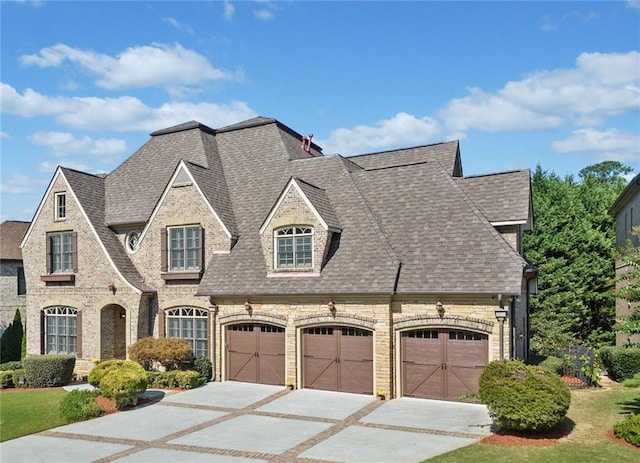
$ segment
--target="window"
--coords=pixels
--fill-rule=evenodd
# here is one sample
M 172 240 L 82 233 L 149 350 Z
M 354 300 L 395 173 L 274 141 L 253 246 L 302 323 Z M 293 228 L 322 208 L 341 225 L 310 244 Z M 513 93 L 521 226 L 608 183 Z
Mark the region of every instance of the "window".
M 77 324 L 78 314 L 78 310 L 68 307 L 51 307 L 44 310 L 44 311 L 45 354 L 76 354 L 78 345 L 77 343 L 78 339 Z
M 24 270 L 24 267 L 17 267 L 17 294 L 20 295 L 25 295 L 26 293 L 26 282 Z
M 208 356 L 208 346 L 207 329 L 208 313 L 206 310 L 192 307 L 181 307 L 165 311 L 167 323 L 166 336 L 186 339 L 191 344 L 193 353 L 197 357 Z
M 62 232 L 60 233 L 52 233 L 48 235 L 49 242 L 50 268 L 50 273 L 69 273 L 74 271 L 74 259 L 73 232 Z
M 169 271 L 199 270 L 200 266 L 200 226 L 194 226 L 192 227 L 178 227 L 169 229 Z
M 276 231 L 276 268 L 311 268 L 313 260 L 313 229 L 310 227 L 289 227 Z
M 54 193 L 55 203 L 55 220 L 64 220 L 66 217 L 66 193 Z

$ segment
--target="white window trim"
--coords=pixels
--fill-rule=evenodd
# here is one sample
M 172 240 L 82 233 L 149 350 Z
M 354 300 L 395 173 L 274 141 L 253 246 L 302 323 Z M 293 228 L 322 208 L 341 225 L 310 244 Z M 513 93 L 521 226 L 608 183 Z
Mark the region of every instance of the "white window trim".
M 197 338 L 197 334 L 195 320 L 205 320 L 205 329 L 206 331 L 204 340 L 206 341 L 205 354 L 208 358 L 209 347 L 210 343 L 209 338 L 209 332 L 208 311 L 198 307 L 184 307 L 174 307 L 165 311 L 165 336 L 169 338 L 169 319 L 173 318 L 181 320 L 186 319 L 194 320 L 193 331 L 193 338 L 186 338 L 182 336 L 182 325 L 181 321 L 178 328 L 181 340 L 182 338 L 190 342 L 194 356 L 197 355 L 195 349 L 195 342 L 203 339 Z M 188 310 L 193 310 L 193 315 L 188 315 L 184 313 Z
M 61 306 L 57 306 L 44 309 L 45 322 L 43 327 L 45 332 L 45 343 L 44 350 L 47 355 L 77 355 L 78 347 L 77 343 L 78 339 L 78 335 L 77 316 L 78 310 L 74 308 Z M 67 351 L 63 352 L 57 350 L 58 343 L 57 341 L 59 336 L 56 332 L 52 335 L 55 336 L 55 351 L 49 351 L 48 346 L 49 346 L 48 317 L 63 318 L 69 318 L 74 317 L 76 320 L 76 331 L 75 335 L 76 345 L 75 351 L 71 352 L 69 350 L 69 338 L 72 337 L 68 332 L 64 335 L 67 339 L 66 343 L 67 345 Z M 58 327 L 56 324 L 56 330 Z
M 313 226 L 307 225 L 287 225 L 273 230 L 273 267 L 274 271 L 283 272 L 308 272 L 314 270 L 315 258 L 314 246 L 315 238 L 315 230 Z M 293 267 L 278 267 L 278 238 L 279 240 L 278 232 L 290 228 L 294 228 L 294 233 L 291 235 L 286 235 L 281 237 L 290 236 L 294 238 L 298 236 L 311 236 L 311 265 L 306 267 L 296 267 L 295 264 L 296 260 L 295 241 L 294 242 Z M 312 232 L 309 234 L 296 234 L 295 232 L 295 228 L 309 228 Z
M 50 244 L 51 250 L 50 255 L 46 258 L 51 259 L 50 266 L 51 274 L 65 274 L 74 273 L 74 266 L 73 264 L 74 260 L 73 256 L 74 252 L 73 245 L 73 232 L 69 231 L 62 232 L 52 232 L 48 234 L 47 239 L 51 240 Z M 55 236 L 60 236 L 60 269 L 54 269 L 54 255 L 56 254 L 53 248 L 53 242 L 52 238 Z M 64 246 L 63 242 L 65 234 L 71 236 L 71 249 L 70 253 L 65 253 L 63 247 Z M 64 258 L 65 254 L 70 254 L 71 260 L 71 265 L 69 269 L 64 269 Z
M 66 192 L 55 192 L 54 195 L 54 221 L 65 221 L 67 217 L 66 210 L 67 209 Z M 60 207 L 59 202 L 60 198 L 64 198 L 64 205 L 63 207 L 64 215 L 60 215 Z

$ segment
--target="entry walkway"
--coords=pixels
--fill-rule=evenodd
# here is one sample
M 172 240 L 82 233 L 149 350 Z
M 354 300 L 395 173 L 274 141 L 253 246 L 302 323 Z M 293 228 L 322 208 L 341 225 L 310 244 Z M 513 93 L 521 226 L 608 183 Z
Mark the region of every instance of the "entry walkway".
M 81 463 L 178 463 L 183 462 L 214 463 L 289 462 L 304 463 L 347 462 L 414 463 L 451 450 L 474 443 L 491 432 L 491 421 L 485 406 L 478 405 L 404 398 L 388 401 L 378 401 L 369 396 L 314 390 L 289 391 L 283 387 L 231 382 L 209 384 L 197 389 L 165 395 L 159 402 L 95 419 L 60 427 L 0 444 L 1 461 Z

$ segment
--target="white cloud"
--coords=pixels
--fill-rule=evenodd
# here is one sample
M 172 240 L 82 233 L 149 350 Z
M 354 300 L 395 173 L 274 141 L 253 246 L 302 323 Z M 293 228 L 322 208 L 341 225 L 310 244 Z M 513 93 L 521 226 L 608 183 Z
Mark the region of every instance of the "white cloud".
M 56 170 L 58 166 L 62 166 L 84 172 L 90 173 L 96 170 L 90 167 L 90 166 L 84 163 L 70 160 L 66 159 L 62 159 L 59 163 L 53 163 L 46 161 L 41 162 L 38 167 L 39 171 L 47 173 L 52 173 Z
M 342 128 L 332 131 L 328 139 L 318 142 L 325 153 L 339 153 L 343 155 L 352 155 L 365 152 L 398 147 L 425 144 L 431 142 L 440 136 L 441 132 L 438 122 L 431 118 L 427 117 L 420 118 L 406 113 L 398 113 L 392 118 L 379 121 L 373 126 L 360 125 L 350 129 Z
M 11 137 L 7 132 L 1 131 L 0 132 L 0 139 L 10 140 L 11 138 Z
M 224 5 L 224 9 L 223 18 L 226 20 L 230 20 L 232 19 L 235 12 L 235 8 L 233 4 L 229 1 L 225 1 L 223 5 Z
M 27 89 L 21 94 L 8 84 L 0 83 L 0 107 L 2 112 L 23 117 L 54 116 L 58 123 L 74 129 L 108 131 L 152 131 L 191 120 L 197 120 L 212 127 L 220 127 L 257 116 L 255 112 L 244 102 L 234 101 L 228 104 L 214 103 L 169 102 L 157 107 L 149 107 L 137 98 L 127 96 L 115 98 L 81 97 L 51 97 L 37 93 L 31 89 Z
M 122 154 L 126 152 L 127 148 L 125 140 L 119 139 L 109 139 L 105 138 L 93 139 L 87 136 L 79 138 L 68 132 L 60 132 L 51 131 L 47 132 L 36 132 L 29 137 L 29 141 L 38 145 L 47 147 L 51 150 L 53 154 L 59 156 L 73 154 L 90 154 L 102 158 L 110 159 L 114 156 Z
M 193 29 L 187 25 L 182 23 L 171 17 L 164 17 L 166 18 L 162 18 L 162 22 L 164 22 L 179 30 L 183 30 L 189 34 L 194 35 L 195 33 Z
M 477 88 L 470 88 L 468 96 L 452 100 L 439 114 L 450 128 L 461 130 L 477 129 L 491 131 L 527 130 L 558 127 L 570 122 L 580 125 L 629 111 L 640 109 L 640 52 L 634 51 L 627 53 L 584 53 L 577 57 L 575 68 L 536 72 L 521 80 L 508 82 L 503 88 L 494 93 L 489 93 Z
M 155 86 L 171 86 L 192 85 L 211 80 L 231 80 L 240 78 L 235 74 L 214 68 L 206 57 L 194 51 L 186 49 L 179 44 L 172 45 L 156 44 L 145 46 L 130 47 L 115 57 L 95 52 L 70 47 L 64 44 L 58 44 L 51 47 L 44 48 L 37 54 L 21 56 L 20 60 L 23 65 L 34 65 L 42 67 L 57 67 L 68 61 L 97 76 L 96 85 L 109 90 Z
M 254 15 L 259 19 L 265 21 L 270 20 L 274 18 L 274 14 L 271 10 L 264 8 L 262 8 L 254 11 Z
M 623 132 L 616 129 L 610 129 L 605 131 L 601 131 L 591 128 L 574 130 L 569 138 L 552 142 L 551 146 L 554 151 L 561 154 L 568 153 L 582 152 L 595 153 L 604 158 L 609 159 L 618 160 L 622 162 L 640 162 L 640 133 Z
M 630 8 L 640 10 L 640 0 L 628 0 L 627 3 L 627 7 Z
M 33 179 L 27 176 L 18 174 L 13 174 L 7 181 L 0 184 L 0 193 L 7 194 L 21 194 L 30 193 L 34 191 L 34 184 Z

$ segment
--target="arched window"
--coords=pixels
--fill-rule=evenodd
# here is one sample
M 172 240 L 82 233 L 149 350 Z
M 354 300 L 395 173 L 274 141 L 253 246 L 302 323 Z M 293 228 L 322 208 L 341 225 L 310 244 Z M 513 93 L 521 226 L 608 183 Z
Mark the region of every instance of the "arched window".
M 78 336 L 77 323 L 77 319 L 78 313 L 77 309 L 61 306 L 56 306 L 44 309 L 44 315 L 45 321 L 44 325 L 46 345 L 45 352 L 48 354 L 68 354 L 75 355 L 77 352 L 77 340 Z
M 208 314 L 207 310 L 193 307 L 181 307 L 166 310 L 166 337 L 176 337 L 185 339 L 191 343 L 193 353 L 197 357 L 204 356 L 208 356 L 208 331 L 207 326 Z
M 279 229 L 275 233 L 275 248 L 276 250 L 275 263 L 276 268 L 280 269 L 295 268 L 311 268 L 313 264 L 313 228 L 304 226 L 296 226 Z

